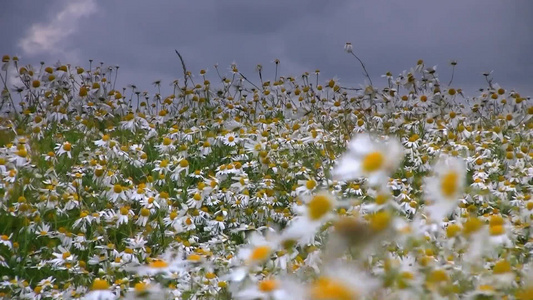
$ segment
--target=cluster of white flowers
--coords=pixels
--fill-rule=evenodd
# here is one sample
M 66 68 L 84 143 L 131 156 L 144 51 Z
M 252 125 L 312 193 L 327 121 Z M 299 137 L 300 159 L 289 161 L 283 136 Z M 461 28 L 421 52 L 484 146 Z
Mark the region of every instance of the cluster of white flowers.
M 301 82 L 290 76 L 254 84 L 241 77 L 236 65 L 231 66 L 232 79 L 223 78 L 223 88 L 215 91 L 202 69 L 200 84 L 187 85 L 174 81 L 174 94 L 152 97 L 131 85 L 131 93 L 115 90 L 110 79 L 116 68 L 92 67 L 87 70 L 59 64 L 37 70 L 31 66 L 19 66 L 18 58 L 3 56 L 3 69 L 15 68 L 21 83 L 2 92 L 0 133 L 0 299 L 352 299 L 533 299 L 533 276 L 531 224 L 533 212 L 533 105 L 530 99 L 492 83 L 475 97 L 464 97 L 460 89 L 441 85 L 433 67 L 427 69 L 422 62 L 396 77 L 387 72 L 388 86 L 380 90 L 369 84 L 358 90 L 344 89 L 337 79 L 319 80 L 319 72 L 303 74 Z M 353 54 L 353 47 L 347 44 L 346 51 Z M 15 105 L 16 92 L 22 99 Z

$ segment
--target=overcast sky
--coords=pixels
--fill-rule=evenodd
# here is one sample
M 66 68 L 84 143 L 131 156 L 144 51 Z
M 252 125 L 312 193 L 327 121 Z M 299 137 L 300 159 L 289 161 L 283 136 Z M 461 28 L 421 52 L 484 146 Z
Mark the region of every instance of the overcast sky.
M 15 0 L 3 2 L 0 14 L 0 54 L 20 55 L 23 64 L 38 64 L 41 60 L 52 66 L 56 61 L 87 67 L 89 59 L 109 65 L 119 65 L 119 87 L 134 83 L 143 90 L 153 91 L 152 82 L 161 79 L 169 94 L 171 80 L 181 77 L 182 71 L 174 49 L 181 52 L 189 69 L 195 74 L 206 68 L 211 76 L 216 75 L 213 65 L 218 63 L 221 71 L 229 75 L 229 64 L 236 62 L 240 71 L 252 80 L 258 82 L 256 64 L 263 64 L 265 78 L 274 79 L 274 59 L 280 59 L 280 75 L 300 76 L 305 71 L 320 69 L 322 83 L 337 75 L 342 85 L 356 87 L 365 81 L 357 61 L 342 50 L 346 42 L 351 42 L 357 55 L 364 61 L 375 85 L 384 86 L 381 75 L 390 70 L 395 75 L 414 66 L 418 59 L 424 59 L 427 66 L 436 65 L 442 83 L 447 83 L 451 75 L 450 60 L 458 60 L 454 82 L 455 87 L 463 87 L 472 97 L 477 88 L 487 86 L 481 73 L 493 70 L 494 81 L 509 89 L 515 89 L 523 95 L 533 95 L 533 0 L 403 0 L 268 0 L 152 1 L 132 0 L 110 1 L 74 0 Z

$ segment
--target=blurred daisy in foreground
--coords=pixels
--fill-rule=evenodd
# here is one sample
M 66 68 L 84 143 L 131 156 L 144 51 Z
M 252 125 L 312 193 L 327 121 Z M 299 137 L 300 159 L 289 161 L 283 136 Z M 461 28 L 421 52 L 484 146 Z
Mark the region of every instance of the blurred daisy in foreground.
M 308 286 L 307 293 L 307 299 L 319 300 L 326 299 L 361 299 L 372 293 L 377 288 L 380 286 L 380 282 L 361 271 L 356 268 L 338 265 L 336 266 L 330 266 L 326 267 L 324 274 Z
M 147 280 L 136 283 L 133 287 L 129 289 L 124 298 L 130 300 L 139 299 L 167 299 L 168 297 L 167 293 L 161 286 L 157 284 L 152 284 Z
M 533 270 L 531 264 L 530 264 L 524 267 L 525 274 L 521 277 L 521 279 L 522 283 L 519 288 L 515 295 L 517 300 L 522 300 L 531 299 L 533 295 Z
M 384 141 L 379 141 L 367 134 L 358 134 L 348 145 L 348 150 L 339 160 L 332 173 L 334 179 L 346 181 L 356 179 L 362 177 L 368 177 L 369 184 L 374 186 L 378 185 L 382 185 L 386 183 L 389 175 L 397 169 L 403 158 L 403 149 L 399 141 L 395 139 L 391 139 Z
M 279 239 L 277 235 L 272 237 L 270 235 L 266 238 L 259 234 L 254 234 L 250 236 L 250 243 L 239 250 L 237 256 L 243 262 L 242 266 L 234 270 L 230 273 L 230 278 L 234 281 L 242 281 L 248 273 L 249 269 L 262 264 L 269 259 L 274 251 L 278 250 L 279 246 Z
M 235 299 L 267 299 L 271 300 L 286 299 L 299 299 L 294 297 L 291 292 L 300 287 L 298 284 L 289 280 L 291 287 L 289 288 L 288 284 L 286 279 L 282 280 L 273 278 L 266 278 L 259 281 L 253 285 L 239 291 L 235 295 Z
M 435 166 L 434 176 L 427 178 L 426 183 L 426 192 L 430 200 L 433 200 L 432 204 L 426 207 L 426 209 L 430 214 L 432 219 L 440 222 L 444 217 L 452 212 L 456 207 L 465 185 L 466 165 L 462 159 L 453 157 L 443 157 L 438 160 Z
M 304 204 L 295 206 L 294 210 L 300 215 L 295 218 L 283 232 L 282 237 L 283 240 L 298 240 L 304 244 L 309 242 L 313 239 L 316 232 L 324 222 L 330 220 L 333 215 L 333 210 L 338 207 L 338 203 L 334 196 L 326 192 L 321 192 L 315 195 L 308 196 L 303 199 Z
M 164 255 L 164 257 L 151 259 L 147 266 L 145 265 L 131 268 L 132 271 L 136 271 L 139 276 L 143 276 L 147 275 L 152 276 L 158 274 L 165 274 L 170 275 L 173 273 L 179 273 L 185 269 L 187 262 L 181 258 L 179 253 L 174 255 L 172 252 L 169 252 Z
M 91 292 L 87 293 L 83 299 L 86 300 L 109 300 L 116 299 L 119 297 L 113 293 L 108 282 L 104 279 L 96 278 L 93 282 L 91 289 Z

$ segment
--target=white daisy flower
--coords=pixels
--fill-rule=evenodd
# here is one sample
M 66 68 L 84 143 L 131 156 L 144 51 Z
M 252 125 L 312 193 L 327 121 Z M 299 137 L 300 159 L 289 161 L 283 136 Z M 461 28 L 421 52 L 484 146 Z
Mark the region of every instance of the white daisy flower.
M 466 169 L 465 163 L 462 159 L 453 157 L 441 157 L 435 166 L 435 175 L 426 179 L 426 193 L 433 203 L 425 208 L 429 211 L 431 218 L 437 221 L 441 221 L 445 216 L 453 211 L 456 207 L 465 185 Z
M 378 141 L 367 134 L 360 134 L 348 144 L 348 151 L 341 157 L 332 173 L 334 179 L 346 181 L 356 179 L 362 177 L 368 177 L 369 184 L 376 185 L 385 184 L 390 173 L 397 169 L 403 157 L 403 149 L 399 141 L 392 139 L 385 141 Z

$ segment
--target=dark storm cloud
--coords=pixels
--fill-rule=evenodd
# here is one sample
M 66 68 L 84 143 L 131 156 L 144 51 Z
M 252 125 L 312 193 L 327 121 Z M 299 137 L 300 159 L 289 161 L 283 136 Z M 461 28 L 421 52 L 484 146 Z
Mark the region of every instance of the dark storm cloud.
M 357 86 L 365 81 L 360 66 L 354 58 L 342 51 L 345 42 L 352 42 L 356 53 L 365 63 L 375 83 L 384 84 L 379 75 L 391 70 L 395 75 L 414 66 L 418 59 L 424 59 L 427 66 L 437 65 L 442 82 L 447 82 L 451 74 L 450 59 L 458 60 L 454 83 L 470 91 L 486 85 L 481 72 L 494 70 L 495 81 L 508 88 L 514 88 L 533 96 L 533 19 L 529 16 L 533 9 L 533 2 L 526 0 L 506 1 L 500 0 L 440 1 L 384 1 L 325 1 L 321 0 L 265 1 L 228 0 L 224 1 L 150 1 L 130 0 L 123 1 L 12 1 L 1 14 L 2 53 L 21 54 L 25 63 L 37 63 L 42 60 L 50 64 L 60 60 L 86 66 L 88 59 L 120 66 L 119 84 L 135 83 L 143 89 L 154 90 L 149 83 L 161 78 L 165 85 L 181 75 L 181 67 L 173 49 L 178 49 L 184 57 L 188 67 L 196 75 L 200 69 L 208 68 L 211 78 L 217 77 L 213 65 L 218 63 L 222 73 L 228 73 L 228 65 L 235 61 L 241 71 L 251 79 L 257 79 L 254 66 L 262 64 L 268 77 L 274 77 L 274 59 L 281 59 L 280 74 L 297 76 L 306 71 L 320 69 L 323 82 L 337 75 L 346 86 Z M 38 38 L 46 33 L 51 35 L 43 41 Z
M 339 6 L 342 7 L 348 1 L 311 1 L 303 0 L 283 1 L 279 0 L 259 2 L 261 1 L 231 0 L 229 1 L 220 1 L 216 2 L 216 22 L 222 32 L 261 34 L 277 33 L 281 32 L 302 18 L 308 17 L 315 18 L 322 18 L 329 15 L 336 10 Z

